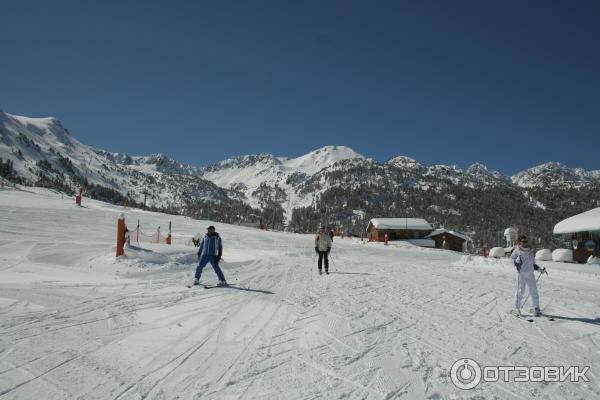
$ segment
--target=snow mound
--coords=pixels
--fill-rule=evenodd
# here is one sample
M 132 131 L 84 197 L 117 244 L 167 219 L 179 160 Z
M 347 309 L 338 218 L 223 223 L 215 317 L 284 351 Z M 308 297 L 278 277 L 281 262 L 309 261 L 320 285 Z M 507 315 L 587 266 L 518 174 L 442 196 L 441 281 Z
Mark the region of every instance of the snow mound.
M 505 249 L 502 247 L 493 247 L 490 251 L 489 256 L 495 258 L 501 258 L 505 257 Z
M 510 267 L 510 263 L 509 259 L 505 257 L 499 258 L 486 257 L 475 255 L 468 254 L 462 256 L 460 260 L 453 265 L 458 266 L 462 266 L 485 267 L 496 267 L 501 268 Z
M 426 239 L 408 239 L 407 242 L 417 246 L 431 248 L 435 248 L 435 242 L 434 240 L 425 238 Z
M 567 249 L 555 249 L 552 253 L 552 261 L 559 262 L 573 262 L 573 255 L 571 250 Z
M 548 249 L 542 249 L 536 252 L 536 254 L 535 259 L 539 261 L 552 261 L 552 252 Z
M 588 258 L 587 263 L 590 264 L 600 265 L 600 258 L 592 255 Z
M 140 263 L 162 265 L 167 264 L 171 259 L 165 255 L 148 249 L 133 245 L 126 245 L 126 258 Z M 148 244 L 145 245 L 148 246 Z

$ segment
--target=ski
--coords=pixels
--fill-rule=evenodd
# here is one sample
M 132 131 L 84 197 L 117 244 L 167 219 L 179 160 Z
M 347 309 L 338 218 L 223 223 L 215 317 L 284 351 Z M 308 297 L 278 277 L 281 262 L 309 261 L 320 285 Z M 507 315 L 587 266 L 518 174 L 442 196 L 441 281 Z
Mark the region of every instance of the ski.
M 508 313 L 518 319 L 524 320 L 530 322 L 534 322 L 534 320 L 529 316 L 523 314 L 517 311 L 513 310 L 512 310 Z
M 238 288 L 238 287 L 232 284 L 221 285 L 215 284 L 201 284 L 202 287 L 206 289 L 221 288 L 226 288 L 230 287 L 233 288 Z
M 545 320 L 548 321 L 555 321 L 555 319 L 550 317 L 548 317 L 542 314 L 541 316 L 536 317 L 532 315 L 518 314 L 512 311 L 511 310 L 510 314 L 518 319 L 521 319 L 530 322 Z

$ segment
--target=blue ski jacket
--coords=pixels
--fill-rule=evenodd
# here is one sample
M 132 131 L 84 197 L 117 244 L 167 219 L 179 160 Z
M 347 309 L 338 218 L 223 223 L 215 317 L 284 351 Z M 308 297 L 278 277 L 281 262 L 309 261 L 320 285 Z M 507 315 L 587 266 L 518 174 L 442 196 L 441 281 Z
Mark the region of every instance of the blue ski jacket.
M 222 242 L 220 237 L 218 233 L 214 232 L 213 234 L 205 234 L 199 246 L 198 256 L 222 256 Z

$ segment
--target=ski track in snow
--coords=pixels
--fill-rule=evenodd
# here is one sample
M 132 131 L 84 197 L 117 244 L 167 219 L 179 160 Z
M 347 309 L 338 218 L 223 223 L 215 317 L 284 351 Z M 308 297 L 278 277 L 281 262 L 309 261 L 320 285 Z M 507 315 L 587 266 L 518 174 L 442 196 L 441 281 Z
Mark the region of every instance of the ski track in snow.
M 532 323 L 508 315 L 514 296 L 514 273 L 508 266 L 463 259 L 453 252 L 361 243 L 351 239 L 335 238 L 329 275 L 318 276 L 314 259 L 313 236 L 267 232 L 215 223 L 224 240 L 224 272 L 234 288 L 185 288 L 195 269 L 195 249 L 185 245 L 196 232 L 202 232 L 209 222 L 122 208 L 84 199 L 85 209 L 74 207 L 72 200 L 42 189 L 0 190 L 0 400 L 38 398 L 41 392 L 46 399 L 280 399 L 431 399 L 454 398 L 555 399 L 600 398 L 600 322 L 597 308 L 600 271 L 550 265 L 551 276 L 542 278 L 540 293 L 545 313 L 556 317 L 554 323 L 540 318 Z M 469 392 L 454 388 L 448 375 L 452 363 L 467 356 L 484 365 L 590 365 L 590 383 L 483 383 Z M 131 225 L 139 218 L 145 226 L 164 226 L 172 219 L 175 231 L 174 246 L 141 245 L 150 252 L 128 249 L 126 258 L 114 260 L 115 217 L 123 211 Z M 209 265 L 203 272 L 203 282 L 217 280 Z

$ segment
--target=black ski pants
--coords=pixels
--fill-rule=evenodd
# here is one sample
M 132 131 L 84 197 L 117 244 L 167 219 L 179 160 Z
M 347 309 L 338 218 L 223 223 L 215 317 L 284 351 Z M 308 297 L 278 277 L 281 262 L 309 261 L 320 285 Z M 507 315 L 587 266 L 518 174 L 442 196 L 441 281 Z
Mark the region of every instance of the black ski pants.
M 322 269 L 323 259 L 324 259 L 325 272 L 326 271 L 328 271 L 329 264 L 328 259 L 328 251 L 319 251 L 318 254 L 319 254 L 318 261 L 318 269 L 320 270 Z

